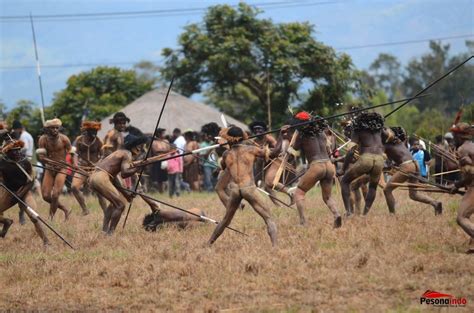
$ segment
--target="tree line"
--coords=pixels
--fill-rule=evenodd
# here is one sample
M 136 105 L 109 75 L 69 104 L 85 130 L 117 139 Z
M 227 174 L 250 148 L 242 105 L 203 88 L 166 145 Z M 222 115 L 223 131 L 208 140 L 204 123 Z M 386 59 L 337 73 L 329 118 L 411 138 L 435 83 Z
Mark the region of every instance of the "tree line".
M 260 18 L 261 11 L 241 2 L 238 7 L 219 5 L 210 7 L 201 22 L 186 26 L 178 38 L 176 49 L 166 48 L 161 52 L 165 58 L 164 65 L 160 67 L 148 61 L 139 62 L 130 70 L 113 67 L 99 67 L 71 76 L 68 80 L 65 88 L 55 94 L 51 105 L 46 108 L 45 117 L 50 118 L 59 116 L 67 127 L 68 136 L 78 135 L 81 120 L 86 119 L 99 120 L 120 109 L 145 93 L 176 78 L 173 90 L 186 96 L 201 94 L 205 102 L 247 123 L 256 120 L 264 120 L 270 125 L 282 125 L 286 120 L 290 110 L 306 110 L 325 115 L 348 109 L 348 106 L 365 106 L 412 96 L 432 81 L 474 53 L 474 41 L 466 41 L 466 52 L 454 55 L 450 54 L 450 45 L 430 41 L 428 52 L 404 65 L 393 55 L 381 53 L 366 70 L 356 69 L 349 55 L 337 52 L 331 47 L 317 40 L 314 26 L 308 23 L 275 23 L 270 19 Z M 463 105 L 465 111 L 464 120 L 472 121 L 474 105 L 474 64 L 470 62 L 430 90 L 430 96 L 417 101 L 391 116 L 386 123 L 405 126 L 408 131 L 430 139 L 448 130 L 457 111 Z M 9 123 L 18 118 L 35 136 L 42 131 L 39 107 L 31 101 L 22 99 L 8 112 L 0 102 L 0 110 Z M 391 107 L 385 107 L 381 113 L 391 111 Z

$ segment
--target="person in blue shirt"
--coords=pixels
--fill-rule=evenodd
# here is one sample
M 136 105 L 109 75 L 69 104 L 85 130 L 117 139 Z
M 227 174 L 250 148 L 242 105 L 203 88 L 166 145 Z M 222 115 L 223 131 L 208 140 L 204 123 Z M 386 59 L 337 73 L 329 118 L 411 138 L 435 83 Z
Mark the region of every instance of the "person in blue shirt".
M 420 175 L 423 177 L 427 178 L 428 176 L 428 167 L 426 163 L 430 161 L 431 157 L 428 151 L 422 148 L 421 144 L 420 144 L 419 140 L 415 140 L 412 145 L 411 150 L 412 155 L 415 161 L 417 161 L 420 169 Z

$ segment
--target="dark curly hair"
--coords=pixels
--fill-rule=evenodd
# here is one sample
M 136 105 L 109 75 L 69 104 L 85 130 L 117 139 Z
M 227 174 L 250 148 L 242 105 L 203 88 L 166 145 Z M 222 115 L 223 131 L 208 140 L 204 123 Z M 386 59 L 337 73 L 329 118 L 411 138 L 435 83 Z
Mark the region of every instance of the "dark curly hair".
M 146 231 L 150 231 L 153 232 L 165 224 L 165 221 L 160 214 L 159 211 L 157 211 L 146 215 L 143 220 L 142 225 Z
M 403 142 L 407 139 L 406 132 L 403 127 L 390 127 L 390 128 L 393 132 L 396 138 Z
M 353 123 L 353 130 L 356 131 L 362 131 L 364 130 L 374 132 L 378 131 L 382 129 L 384 125 L 384 121 L 383 117 L 379 114 L 374 112 L 361 112 L 355 119 Z
M 305 137 L 313 137 L 322 132 L 328 127 L 328 122 L 324 119 L 317 116 L 311 118 L 312 123 L 309 123 L 305 125 L 301 126 L 297 126 L 296 129 Z M 293 117 L 289 120 L 289 124 L 292 125 L 296 125 L 306 121 L 303 121 Z
M 213 138 L 219 135 L 219 133 L 221 129 L 221 127 L 219 127 L 217 123 L 213 122 L 211 122 L 206 124 L 201 127 L 201 132 Z

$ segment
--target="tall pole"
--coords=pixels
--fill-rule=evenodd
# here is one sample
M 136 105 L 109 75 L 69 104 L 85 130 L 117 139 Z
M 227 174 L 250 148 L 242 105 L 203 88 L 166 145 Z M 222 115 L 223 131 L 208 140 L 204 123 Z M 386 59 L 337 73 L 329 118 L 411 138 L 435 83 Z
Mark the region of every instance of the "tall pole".
M 164 101 L 154 130 L 152 139 L 150 143 L 144 159 L 145 162 L 148 158 L 151 152 L 153 143 L 157 134 L 158 127 L 162 117 L 170 92 L 175 78 L 173 76 L 170 82 Z M 140 170 L 136 183 L 134 187 L 133 191 L 136 192 L 139 186 L 142 175 L 145 168 L 146 167 L 142 167 Z M 124 221 L 123 226 L 124 229 L 133 203 L 133 198 L 130 202 Z
M 267 81 L 266 95 L 267 109 L 268 124 L 268 128 L 271 129 L 272 125 L 271 103 L 270 76 L 268 69 L 267 67 L 266 79 Z
M 41 111 L 40 109 L 42 122 L 43 124 L 45 123 L 44 110 L 45 106 L 44 101 L 44 96 L 42 83 L 40 66 L 38 52 L 37 47 L 36 38 L 33 20 L 32 14 L 30 12 L 30 19 L 33 38 L 34 48 L 35 52 L 36 64 L 37 73 L 38 77 L 41 96 Z

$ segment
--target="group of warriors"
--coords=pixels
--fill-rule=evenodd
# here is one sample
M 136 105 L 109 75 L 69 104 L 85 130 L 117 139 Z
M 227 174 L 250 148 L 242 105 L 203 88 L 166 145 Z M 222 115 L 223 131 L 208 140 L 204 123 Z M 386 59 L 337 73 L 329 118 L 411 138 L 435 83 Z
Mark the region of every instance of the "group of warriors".
M 343 134 L 333 129 L 324 118 L 304 111 L 291 116 L 285 126 L 281 128 L 276 139 L 268 132 L 265 123 L 255 122 L 249 125 L 250 133 L 235 125 L 221 128 L 215 123 L 204 124 L 202 131 L 216 143 L 208 149 L 200 149 L 198 145 L 179 147 L 164 140 L 158 128 L 151 140 L 135 127 L 129 125 L 130 119 L 122 112 L 116 113 L 110 122 L 114 125 L 103 141 L 96 135 L 101 126 L 100 122 L 84 121 L 81 127 L 81 135 L 74 140 L 74 150 L 68 137 L 60 132 L 63 123 L 57 118 L 44 122 L 44 133 L 38 140 L 37 156 L 45 170 L 40 193 L 50 207 L 50 218 L 53 219 L 58 208 L 69 218 L 71 211 L 60 199 L 68 169 L 74 172 L 71 187 L 84 215 L 89 213 L 83 194 L 85 185 L 96 194 L 104 215 L 102 231 L 111 235 L 116 228 L 126 207 L 138 194 L 152 210 L 144 219 L 145 229 L 154 229 L 166 223 L 177 223 L 184 227 L 190 223 L 206 221 L 205 213 L 196 207 L 187 211 L 164 208 L 160 201 L 144 195 L 139 173 L 150 164 L 176 158 L 186 158 L 191 165 L 209 161 L 199 152 L 214 153 L 219 161 L 214 171 L 217 175 L 216 192 L 226 211 L 209 240 L 211 245 L 230 224 L 237 210 L 244 207 L 243 199 L 264 219 L 272 244 L 277 246 L 277 226 L 265 197 L 266 194 L 275 204 L 290 207 L 296 204 L 300 225 L 307 224 L 305 213 L 307 207 L 306 194 L 317 185 L 321 187 L 322 199 L 332 214 L 334 228 L 342 227 L 342 217 L 333 194 L 333 186 L 339 183 L 346 219 L 355 214 L 368 214 L 374 202 L 378 188 L 382 188 L 390 214 L 396 212 L 396 200 L 392 191 L 401 186 L 407 189 L 410 199 L 433 206 L 435 216 L 443 213 L 442 203 L 421 192 L 420 183 L 429 183 L 420 174 L 420 165 L 414 158 L 407 145 L 408 136 L 402 127 L 387 127 L 379 113 L 363 111 L 355 114 L 342 122 Z M 3 226 L 0 236 L 4 237 L 13 221 L 2 216 L 3 212 L 18 203 L 21 211 L 26 212 L 35 225 L 38 234 L 46 245 L 48 240 L 34 213 L 24 207 L 37 208 L 31 191 L 34 181 L 34 164 L 22 153 L 23 141 L 11 137 L 7 128 L 3 127 L 0 132 L 3 143 L 0 164 L 1 182 L 6 188 L 0 188 L 0 222 Z M 474 212 L 474 163 L 473 127 L 465 123 L 458 123 L 451 128 L 456 151 L 450 153 L 456 157 L 450 161 L 455 163 L 462 175 L 461 179 L 443 188 L 452 193 L 461 193 L 460 188 L 466 188 L 458 212 L 457 222 L 470 237 L 469 252 L 474 252 L 474 225 L 469 218 Z M 75 150 L 73 165 L 65 162 L 66 156 Z M 290 202 L 281 201 L 277 196 L 278 192 L 286 194 Z M 346 142 L 338 147 L 335 138 L 342 138 Z M 391 178 L 385 183 L 383 172 L 389 172 Z M 151 157 L 145 152 L 147 148 L 156 150 Z

